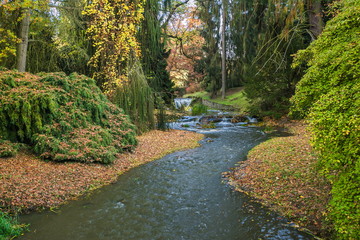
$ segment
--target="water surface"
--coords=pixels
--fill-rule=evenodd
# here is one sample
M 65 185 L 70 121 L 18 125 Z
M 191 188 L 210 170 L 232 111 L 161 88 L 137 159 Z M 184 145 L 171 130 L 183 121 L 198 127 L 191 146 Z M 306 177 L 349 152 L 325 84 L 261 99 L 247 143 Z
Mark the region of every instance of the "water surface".
M 168 239 L 172 240 L 183 239 L 205 240 L 226 239 L 313 239 L 309 235 L 298 231 L 287 224 L 287 220 L 253 202 L 242 193 L 235 192 L 222 180 L 221 173 L 234 166 L 236 162 L 243 160 L 250 149 L 266 139 L 266 135 L 256 128 L 246 127 L 233 127 L 204 131 L 206 138 L 201 141 L 202 146 L 198 148 L 170 154 L 163 158 L 131 170 L 119 177 L 118 182 L 95 191 L 91 196 L 78 201 L 74 201 L 60 208 L 58 213 L 51 212 L 35 213 L 20 217 L 22 222 L 31 223 L 30 232 L 20 239 L 49 239 L 53 240 L 76 239 Z

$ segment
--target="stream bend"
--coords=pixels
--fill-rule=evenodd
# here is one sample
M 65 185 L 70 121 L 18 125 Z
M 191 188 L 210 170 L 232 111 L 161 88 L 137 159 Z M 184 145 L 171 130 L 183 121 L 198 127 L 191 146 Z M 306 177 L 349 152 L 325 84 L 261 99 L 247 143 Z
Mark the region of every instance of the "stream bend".
M 312 237 L 291 227 L 285 219 L 253 202 L 244 194 L 233 191 L 221 178 L 221 173 L 227 171 L 239 161 L 244 160 L 248 151 L 256 145 L 267 138 L 265 134 L 256 128 L 240 126 L 207 130 L 198 130 L 205 134 L 205 138 L 201 142 L 202 146 L 198 148 L 174 153 L 163 158 L 131 170 L 120 176 L 117 183 L 98 189 L 90 197 L 70 203 L 60 208 L 59 213 L 47 212 L 30 214 L 20 217 L 21 222 L 31 223 L 30 232 L 19 239 L 50 239 L 54 240 L 75 239 L 125 239 L 150 239 L 188 240 L 243 239 L 313 239 Z

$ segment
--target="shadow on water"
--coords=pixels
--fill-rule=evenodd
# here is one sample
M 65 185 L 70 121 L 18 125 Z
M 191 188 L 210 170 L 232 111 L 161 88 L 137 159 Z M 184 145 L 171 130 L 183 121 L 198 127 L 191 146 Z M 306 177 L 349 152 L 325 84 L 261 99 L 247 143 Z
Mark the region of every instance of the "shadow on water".
M 31 232 L 24 235 L 21 239 L 49 239 L 53 240 L 74 239 L 179 239 L 192 239 L 196 240 L 211 239 L 312 239 L 312 237 L 289 226 L 287 220 L 251 201 L 244 195 L 234 191 L 224 183 L 221 177 L 222 172 L 227 171 L 239 161 L 244 160 L 248 151 L 253 147 L 268 137 L 257 128 L 241 127 L 204 130 L 198 130 L 206 135 L 199 148 L 178 152 L 168 155 L 163 158 L 131 170 L 120 177 L 117 183 L 98 189 L 90 197 L 80 200 L 71 202 L 59 209 L 59 213 L 48 212 L 38 213 L 22 216 L 20 221 L 31 224 Z

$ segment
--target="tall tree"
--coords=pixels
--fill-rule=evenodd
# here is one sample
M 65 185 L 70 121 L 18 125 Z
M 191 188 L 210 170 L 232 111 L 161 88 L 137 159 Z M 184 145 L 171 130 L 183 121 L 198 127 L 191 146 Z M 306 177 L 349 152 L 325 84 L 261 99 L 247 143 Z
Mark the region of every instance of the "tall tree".
M 168 25 L 178 10 L 187 4 L 190 0 L 176 1 L 166 0 L 162 1 L 156 0 L 148 0 L 145 5 L 144 18 L 139 35 L 139 39 L 141 43 L 142 51 L 142 64 L 150 85 L 165 101 L 169 103 L 173 92 L 173 84 L 170 79 L 169 73 L 166 69 L 167 65 L 167 59 L 169 56 L 171 50 L 166 49 L 168 37 L 167 30 Z
M 100 86 L 111 89 L 110 84 L 120 85 L 127 81 L 126 70 L 127 62 L 131 54 L 140 55 L 140 49 L 139 44 L 136 38 L 137 26 L 142 22 L 144 9 L 143 7 L 144 1 L 140 0 L 127 1 L 127 0 L 114 1 L 100 0 L 93 0 L 83 13 L 90 18 L 88 25 L 87 32 L 96 50 L 89 62 L 90 65 L 97 69 L 93 76 L 98 82 Z
M 20 72 L 25 72 L 26 68 L 26 63 L 28 44 L 28 40 L 30 21 L 30 9 L 28 8 L 22 8 L 21 11 L 21 18 L 18 36 L 20 40 L 17 47 L 16 57 L 16 61 L 17 69 Z
M 321 0 L 310 0 L 306 2 L 307 4 L 309 23 L 310 27 L 309 28 L 310 35 L 311 33 L 312 40 L 315 40 L 321 33 L 323 29 L 324 25 L 324 23 L 322 15 L 322 7 Z
M 221 34 L 221 38 L 222 56 L 222 99 L 225 99 L 226 85 L 226 73 L 227 75 L 226 66 L 226 37 L 225 39 L 226 33 L 225 34 L 226 28 L 226 24 L 227 6 L 227 0 L 222 0 L 222 19 Z
M 14 0 L 12 1 L 5 1 L 1 4 L 0 13 L 0 29 L 10 41 L 7 45 L 6 49 L 11 49 L 16 48 L 16 57 L 12 58 L 11 54 L 7 56 L 2 56 L 6 67 L 16 67 L 19 71 L 24 72 L 27 68 L 27 61 L 29 53 L 29 49 L 30 37 L 31 32 L 30 25 L 37 21 L 37 22 L 41 22 L 41 14 L 48 9 L 47 6 L 48 0 L 33 1 L 29 0 Z M 17 36 L 17 41 L 13 41 L 8 38 L 13 36 Z M 8 51 L 7 52 L 12 54 L 12 51 Z M 16 42 L 16 47 L 11 44 L 15 44 Z
M 220 38 L 220 32 L 221 2 L 215 1 L 205 0 L 207 1 L 199 1 L 197 2 L 199 9 L 199 17 L 204 23 L 204 27 L 201 32 L 202 37 L 206 40 L 203 49 L 203 51 L 206 53 L 203 59 L 199 61 L 197 68 L 202 71 L 205 75 L 204 79 L 204 83 L 206 86 L 206 90 L 211 93 L 212 97 L 216 96 L 218 91 L 221 87 L 221 58 L 219 50 Z

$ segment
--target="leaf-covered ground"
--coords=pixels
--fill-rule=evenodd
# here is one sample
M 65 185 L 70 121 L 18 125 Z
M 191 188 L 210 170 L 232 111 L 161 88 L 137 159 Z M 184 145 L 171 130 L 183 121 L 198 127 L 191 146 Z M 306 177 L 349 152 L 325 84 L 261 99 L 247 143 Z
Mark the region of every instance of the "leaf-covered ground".
M 235 169 L 230 175 L 230 182 L 239 191 L 244 192 L 258 201 L 292 220 L 300 226 L 305 227 L 318 235 L 322 235 L 326 234 L 326 225 L 324 221 L 327 212 L 326 206 L 330 196 L 330 186 L 323 176 L 316 172 L 316 164 L 317 158 L 309 144 L 310 138 L 306 130 L 306 125 L 301 122 L 287 122 L 280 127 L 288 129 L 290 136 L 273 138 L 260 144 L 249 152 L 247 161 L 239 162 L 240 166 Z
M 46 162 L 37 157 L 29 152 L 21 151 L 14 157 L 4 158 L 0 158 L 0 205 L 5 211 L 20 212 L 25 212 L 55 207 L 79 196 L 88 191 L 116 181 L 118 175 L 131 168 L 150 161 L 160 158 L 165 155 L 174 151 L 197 147 L 199 145 L 198 141 L 204 136 L 193 132 L 172 130 L 170 131 L 152 131 L 138 137 L 139 145 L 133 153 L 127 153 L 119 155 L 112 165 L 90 164 L 86 164 L 75 162 L 55 163 L 57 162 Z

